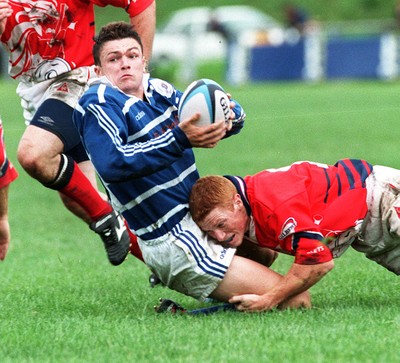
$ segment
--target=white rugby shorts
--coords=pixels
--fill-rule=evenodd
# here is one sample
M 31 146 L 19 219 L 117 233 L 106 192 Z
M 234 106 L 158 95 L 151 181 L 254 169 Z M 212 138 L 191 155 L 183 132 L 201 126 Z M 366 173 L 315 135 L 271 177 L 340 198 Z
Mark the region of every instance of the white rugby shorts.
M 94 71 L 94 67 L 80 67 L 57 77 L 39 82 L 29 81 L 21 81 L 18 86 L 16 92 L 21 100 L 21 105 L 23 109 L 23 115 L 26 124 L 28 126 L 40 105 L 46 100 L 50 98 L 59 100 L 74 108 L 82 94 L 87 90 L 89 81 L 97 77 Z
M 359 236 L 352 245 L 354 249 L 365 254 L 367 258 L 373 260 L 398 275 L 400 274 L 400 170 L 378 165 L 373 167 L 373 171 L 366 180 L 367 186 L 367 198 L 368 212 L 363 222 Z
M 214 243 L 196 224 L 188 213 L 185 217 L 179 224 L 175 226 L 171 232 L 159 238 L 149 241 L 144 241 L 139 238 L 138 239 L 145 263 L 160 279 L 165 285 L 172 289 L 184 294 L 195 298 L 199 300 L 204 300 L 215 290 L 220 282 L 223 278 L 235 254 L 236 249 L 230 248 L 227 249 Z

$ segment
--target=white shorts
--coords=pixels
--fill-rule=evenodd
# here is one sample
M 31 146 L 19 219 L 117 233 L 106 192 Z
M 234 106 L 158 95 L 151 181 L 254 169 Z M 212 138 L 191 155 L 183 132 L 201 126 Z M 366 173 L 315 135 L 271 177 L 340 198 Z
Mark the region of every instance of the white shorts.
M 216 288 L 224 276 L 234 256 L 236 249 L 228 249 L 216 244 L 203 232 L 199 228 L 192 219 L 189 213 L 185 218 L 169 233 L 159 238 L 149 241 L 144 241 L 139 238 L 138 241 L 146 264 L 160 279 L 163 283 L 170 288 L 186 295 L 191 296 L 199 300 L 203 300 L 209 296 Z
M 40 105 L 46 100 L 50 98 L 60 100 L 74 109 L 79 99 L 87 89 L 89 80 L 94 79 L 96 75 L 93 67 L 80 67 L 57 77 L 42 81 L 41 82 L 21 81 L 18 86 L 16 92 L 21 100 L 21 105 L 23 109 L 23 114 L 26 124 L 29 124 Z
M 400 170 L 382 166 L 374 166 L 373 171 L 366 180 L 367 190 L 367 200 L 368 212 L 362 224 L 360 233 L 356 240 L 352 243 L 352 247 L 358 251 L 364 253 L 366 257 L 380 264 L 400 276 Z

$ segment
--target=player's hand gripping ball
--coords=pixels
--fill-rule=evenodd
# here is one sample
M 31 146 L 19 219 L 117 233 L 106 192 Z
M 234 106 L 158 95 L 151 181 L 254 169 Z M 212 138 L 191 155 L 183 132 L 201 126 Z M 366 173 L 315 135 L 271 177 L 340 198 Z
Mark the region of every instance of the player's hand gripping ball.
M 196 113 L 200 113 L 200 117 L 196 124 L 198 126 L 206 126 L 212 123 L 223 121 L 227 122 L 229 120 L 230 112 L 230 100 L 222 87 L 214 81 L 207 79 L 201 79 L 191 83 L 186 89 L 183 94 L 178 107 L 178 115 L 180 122 L 192 116 Z

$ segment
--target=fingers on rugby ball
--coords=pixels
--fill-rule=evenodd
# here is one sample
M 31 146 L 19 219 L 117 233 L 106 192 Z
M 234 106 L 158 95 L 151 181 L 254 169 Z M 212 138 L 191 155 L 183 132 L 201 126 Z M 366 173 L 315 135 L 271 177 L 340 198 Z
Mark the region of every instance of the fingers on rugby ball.
M 212 80 L 206 79 L 201 79 L 193 82 L 187 87 L 183 94 L 178 107 L 178 115 L 180 122 L 191 117 L 196 113 L 200 113 L 200 117 L 196 124 L 198 126 L 206 126 L 212 123 L 229 120 L 230 110 L 230 101 L 225 91 L 219 84 Z

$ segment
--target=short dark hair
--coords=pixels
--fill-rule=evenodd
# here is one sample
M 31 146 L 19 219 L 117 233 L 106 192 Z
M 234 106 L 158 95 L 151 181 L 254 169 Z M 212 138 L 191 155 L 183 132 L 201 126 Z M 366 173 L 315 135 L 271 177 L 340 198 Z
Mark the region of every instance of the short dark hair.
M 132 38 L 136 40 L 139 44 L 143 53 L 143 45 L 140 37 L 138 33 L 133 29 L 131 24 L 121 21 L 119 22 L 113 22 L 106 25 L 101 28 L 99 34 L 93 38 L 94 42 L 92 52 L 93 56 L 95 65 L 100 65 L 100 54 L 101 50 L 105 43 L 109 41 L 128 38 Z

